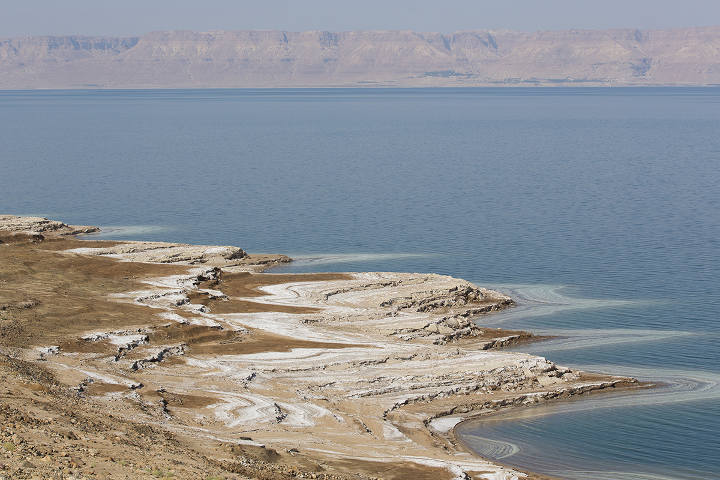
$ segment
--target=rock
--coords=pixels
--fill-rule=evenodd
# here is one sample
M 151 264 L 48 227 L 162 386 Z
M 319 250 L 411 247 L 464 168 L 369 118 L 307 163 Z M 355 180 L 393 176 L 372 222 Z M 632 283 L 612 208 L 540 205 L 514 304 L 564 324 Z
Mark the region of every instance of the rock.
M 441 334 L 446 335 L 454 333 L 454 330 L 448 326 L 443 324 L 439 324 L 441 325 L 437 325 L 437 332 Z
M 120 244 L 94 248 L 79 248 L 68 251 L 74 253 L 93 255 L 121 257 L 125 260 L 146 263 L 161 263 L 195 265 L 226 266 L 235 265 L 248 258 L 248 254 L 241 248 L 232 246 L 208 246 L 158 242 L 127 242 Z M 204 273 L 196 277 L 196 283 L 200 278 L 204 278 Z
M 185 344 L 180 344 L 178 345 L 170 346 L 162 348 L 152 355 L 144 359 L 138 360 L 132 363 L 131 368 L 133 370 L 139 370 L 145 368 L 151 364 L 158 363 L 171 356 L 184 355 L 186 346 Z
M 45 360 L 48 356 L 55 355 L 59 354 L 60 348 L 59 350 L 59 346 L 46 346 L 48 347 L 44 347 L 38 348 L 39 355 L 38 356 L 40 360 Z
M 47 236 L 72 235 L 82 234 L 96 232 L 100 230 L 98 227 L 88 226 L 74 226 L 42 217 L 22 217 L 11 215 L 0 215 L 0 232 L 8 233 L 23 234 L 30 236 L 35 241 L 42 241 Z

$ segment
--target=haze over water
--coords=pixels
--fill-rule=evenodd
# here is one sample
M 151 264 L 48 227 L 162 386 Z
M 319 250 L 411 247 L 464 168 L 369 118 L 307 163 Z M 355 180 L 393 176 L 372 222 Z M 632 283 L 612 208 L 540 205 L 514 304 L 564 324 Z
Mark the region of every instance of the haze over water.
M 477 451 L 507 463 L 571 479 L 720 479 L 720 349 L 719 345 L 720 286 L 720 89 L 647 89 L 519 89 L 100 91 L 0 92 L 0 213 L 40 214 L 69 222 L 106 226 L 106 237 L 239 245 L 252 252 L 288 253 L 299 258 L 290 271 L 397 270 L 448 273 L 511 293 L 521 304 L 508 312 L 479 319 L 483 323 L 562 336 L 559 340 L 520 347 L 565 365 L 665 382 L 667 386 L 648 393 L 597 397 L 535 409 L 516 418 L 463 425 L 463 436 Z

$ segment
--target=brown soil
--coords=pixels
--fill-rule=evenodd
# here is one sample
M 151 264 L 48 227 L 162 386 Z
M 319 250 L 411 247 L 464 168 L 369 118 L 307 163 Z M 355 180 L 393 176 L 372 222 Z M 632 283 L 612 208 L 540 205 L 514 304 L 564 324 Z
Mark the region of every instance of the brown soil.
M 200 285 L 201 288 L 210 288 L 219 289 L 229 297 L 253 297 L 265 295 L 258 287 L 295 282 L 322 281 L 343 280 L 352 278 L 346 274 L 332 273 L 302 274 L 263 274 L 261 275 L 243 272 L 241 273 L 223 273 L 220 277 L 219 281 L 209 281 Z
M 302 455 L 272 452 L 256 447 L 254 452 L 218 442 L 200 442 L 194 437 L 171 432 L 160 427 L 128 421 L 134 407 L 123 402 L 116 403 L 116 411 L 107 411 L 107 403 L 95 403 L 94 395 L 127 392 L 127 387 L 98 381 L 88 385 L 82 395 L 61 383 L 39 362 L 27 362 L 14 357 L 17 351 L 33 346 L 60 345 L 63 350 L 107 354 L 118 349 L 106 341 L 91 342 L 78 339 L 78 335 L 93 330 L 128 330 L 140 325 L 153 327 L 150 342 L 185 342 L 194 353 L 249 353 L 286 350 L 299 347 L 342 348 L 348 345 L 310 342 L 251 330 L 239 337 L 236 332 L 186 324 L 171 324 L 156 315 L 158 310 L 135 304 L 112 301 L 107 295 L 147 288 L 141 281 L 153 277 L 187 273 L 187 266 L 120 262 L 112 259 L 59 253 L 70 248 L 104 246 L 108 243 L 67 238 L 44 240 L 15 235 L 0 237 L 0 439 L 0 477 L 18 479 L 81 478 L 112 479 L 232 479 L 249 478 L 290 479 L 305 471 L 325 479 L 369 478 L 361 473 L 347 474 L 345 465 L 320 464 Z M 222 278 L 223 288 L 237 295 L 254 296 L 258 286 L 289 281 L 319 280 L 341 276 L 234 274 Z M 164 400 L 168 408 L 203 408 L 216 399 L 168 392 L 154 394 Z M 237 303 L 233 307 L 256 308 L 253 302 Z M 388 474 L 387 479 L 406 477 Z
M 128 328 L 134 325 L 152 325 L 161 323 L 161 319 L 154 315 L 154 310 L 144 306 L 112 301 L 106 297 L 110 294 L 130 291 L 144 288 L 140 280 L 158 276 L 185 273 L 188 267 L 169 265 L 155 265 L 121 262 L 106 258 L 63 254 L 53 251 L 62 249 L 63 244 L 72 247 L 77 240 L 56 240 L 38 244 L 32 243 L 5 245 L 0 249 L 0 310 L 4 309 L 8 313 L 0 322 L 0 346 L 56 345 L 89 330 Z M 46 250 L 49 245 L 53 250 Z
M 186 343 L 192 353 L 213 355 L 224 354 L 248 354 L 266 352 L 285 352 L 295 348 L 323 348 L 327 349 L 348 348 L 347 344 L 316 342 L 306 341 L 269 333 L 260 330 L 248 329 L 250 334 L 218 329 L 204 326 L 180 324 L 171 324 L 157 330 L 149 336 L 151 343 L 164 344 L 182 342 Z
M 304 314 L 315 313 L 319 311 L 318 309 L 292 306 L 278 305 L 270 305 L 262 303 L 236 299 L 232 298 L 228 299 L 212 298 L 205 292 L 194 292 L 188 295 L 191 303 L 196 304 L 201 304 L 207 306 L 211 312 L 220 314 L 241 312 L 246 313 L 253 313 L 273 311 L 277 312 L 297 314 Z M 263 274 L 253 274 L 253 276 L 261 275 Z

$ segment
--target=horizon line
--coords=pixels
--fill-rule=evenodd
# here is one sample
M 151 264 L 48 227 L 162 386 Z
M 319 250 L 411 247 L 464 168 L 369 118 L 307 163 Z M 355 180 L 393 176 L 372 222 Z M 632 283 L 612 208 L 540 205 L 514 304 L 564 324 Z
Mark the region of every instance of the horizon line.
M 708 25 L 680 26 L 661 28 L 619 27 L 597 28 L 576 28 L 527 30 L 504 28 L 483 28 L 458 30 L 450 32 L 403 29 L 365 29 L 343 30 L 318 29 L 302 30 L 270 29 L 227 29 L 205 30 L 182 29 L 150 30 L 140 34 L 101 34 L 79 33 L 51 33 L 2 36 L 0 39 L 10 39 L 38 37 L 84 37 L 88 38 L 97 37 L 132 38 L 138 38 L 152 34 L 167 33 L 191 33 L 204 34 L 227 33 L 271 33 L 275 32 L 296 34 L 313 33 L 408 33 L 442 35 L 452 35 L 464 33 L 510 33 L 531 34 L 551 32 L 592 32 L 615 31 L 631 31 L 650 32 L 720 28 L 720 24 L 712 24 Z

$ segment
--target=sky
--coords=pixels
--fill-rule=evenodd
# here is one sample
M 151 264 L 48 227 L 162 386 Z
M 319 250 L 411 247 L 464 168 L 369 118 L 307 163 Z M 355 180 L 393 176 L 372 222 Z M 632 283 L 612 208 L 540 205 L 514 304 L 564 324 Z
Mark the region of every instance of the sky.
M 712 25 L 720 25 L 720 0 L 371 0 L 359 1 L 337 0 L 36 0 L 1 0 L 0 37 L 49 34 L 134 35 L 161 30 L 285 30 L 294 31 L 317 30 L 343 31 L 352 30 L 409 30 L 448 33 L 461 30 L 486 29 L 503 29 L 527 31 L 569 29 L 639 28 L 645 29 Z

